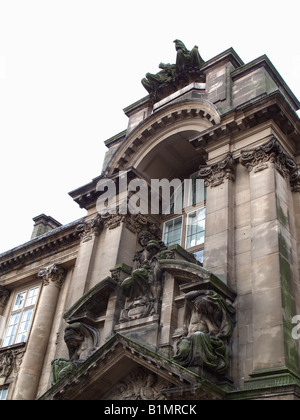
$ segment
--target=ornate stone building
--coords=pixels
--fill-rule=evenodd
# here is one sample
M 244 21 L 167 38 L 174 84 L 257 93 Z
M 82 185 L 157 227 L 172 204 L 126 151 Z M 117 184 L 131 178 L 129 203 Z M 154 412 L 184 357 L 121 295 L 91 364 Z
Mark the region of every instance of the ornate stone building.
M 232 48 L 205 62 L 195 47 L 190 51 L 177 39 L 175 64 L 161 64 L 158 74 L 147 74 L 142 82 L 149 95 L 124 109 L 128 119 L 128 129 L 106 141 L 107 151 L 102 172 L 97 178 L 69 194 L 76 203 L 87 211 L 86 217 L 64 226 L 45 214 L 36 218 L 31 241 L 0 255 L 0 399 L 17 400 L 97 399 L 106 400 L 300 399 L 299 345 L 296 314 L 300 314 L 299 248 L 300 242 L 300 147 L 299 102 L 265 55 L 245 65 Z

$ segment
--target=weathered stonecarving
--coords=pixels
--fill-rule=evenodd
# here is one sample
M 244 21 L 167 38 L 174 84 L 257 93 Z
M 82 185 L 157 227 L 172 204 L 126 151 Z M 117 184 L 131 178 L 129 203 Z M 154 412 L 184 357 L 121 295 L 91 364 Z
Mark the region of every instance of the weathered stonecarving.
M 34 218 L 34 232 L 29 242 L 0 255 L 0 397 L 13 400 L 113 400 L 108 410 L 114 411 L 114 400 L 152 401 L 268 399 L 300 399 L 300 352 L 297 321 L 300 313 L 299 269 L 300 265 L 300 124 L 298 114 L 300 103 L 265 54 L 246 65 L 232 48 L 204 62 L 196 45 L 190 51 L 182 41 L 175 40 L 176 57 L 174 64 L 161 63 L 157 74 L 148 73 L 142 82 L 148 95 L 123 109 L 128 121 L 127 129 L 105 141 L 107 149 L 101 173 L 89 182 L 69 193 L 75 203 L 88 212 L 85 216 L 64 226 L 49 216 L 41 215 Z

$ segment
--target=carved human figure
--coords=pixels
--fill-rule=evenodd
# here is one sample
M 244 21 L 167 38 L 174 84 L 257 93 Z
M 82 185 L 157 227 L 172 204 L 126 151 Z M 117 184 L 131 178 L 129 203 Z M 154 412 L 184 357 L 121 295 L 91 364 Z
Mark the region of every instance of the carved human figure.
M 76 368 L 78 364 L 82 363 L 97 350 L 99 342 L 98 333 L 96 329 L 88 325 L 78 322 L 69 325 L 65 330 L 64 339 L 69 351 L 69 359 L 62 359 L 62 358 L 53 360 L 51 364 L 52 368 L 52 384 L 54 384 Z
M 198 69 L 204 62 L 204 61 L 201 57 L 198 50 L 198 46 L 194 46 L 194 48 L 190 51 L 187 49 L 183 42 L 177 39 L 174 42 L 177 53 L 176 62 L 176 70 L 177 74 L 182 74 L 185 70 L 190 69 Z
M 145 89 L 150 93 L 154 90 L 156 90 L 160 88 L 164 84 L 173 82 L 175 80 L 176 66 L 177 65 L 167 63 L 167 64 L 163 63 L 159 63 L 159 68 L 162 69 L 162 70 L 155 74 L 149 73 L 147 73 L 145 78 L 142 79 L 142 83 Z
M 160 63 L 159 67 L 161 70 L 155 74 L 147 73 L 145 78 L 141 81 L 146 90 L 151 94 L 155 93 L 160 90 L 169 85 L 176 82 L 186 76 L 186 72 L 192 71 L 199 70 L 202 65 L 204 61 L 201 57 L 198 50 L 198 46 L 194 46 L 194 47 L 190 52 L 186 47 L 182 41 L 176 39 L 174 42 L 177 53 L 176 60 L 176 64 L 168 64 Z
M 213 291 L 201 291 L 197 290 L 186 293 L 185 300 L 185 309 L 184 332 L 182 337 L 177 344 L 176 354 L 173 359 L 185 367 L 197 366 L 201 366 L 206 368 L 219 374 L 224 374 L 228 368 L 229 362 L 229 349 L 228 345 L 233 329 L 233 317 L 234 311 L 233 307 L 224 300 L 220 295 Z
M 138 241 L 142 249 L 135 254 L 133 270 L 130 276 L 121 283 L 121 287 L 126 297 L 125 307 L 121 314 L 120 321 L 123 322 L 133 319 L 137 319 L 158 313 L 157 312 L 162 289 L 162 271 L 158 260 L 157 255 L 161 250 L 166 248 L 163 244 L 153 239 L 151 233 L 143 231 L 139 234 Z

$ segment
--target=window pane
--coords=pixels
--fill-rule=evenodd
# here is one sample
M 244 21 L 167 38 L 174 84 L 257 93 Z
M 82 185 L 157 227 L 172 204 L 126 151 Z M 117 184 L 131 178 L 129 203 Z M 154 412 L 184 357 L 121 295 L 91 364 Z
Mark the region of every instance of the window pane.
M 198 250 L 194 252 L 193 253 L 194 256 L 196 260 L 203 264 L 204 254 L 204 249 L 199 249 L 201 250 Z
M 3 347 L 8 346 L 14 343 L 14 339 L 16 332 L 20 316 L 20 313 L 16 313 L 16 314 L 11 315 L 9 323 L 4 340 L 3 345 Z
M 189 196 L 188 205 L 194 205 L 201 202 L 205 201 L 206 197 L 206 188 L 204 184 L 204 180 L 202 179 L 198 179 L 198 173 L 194 173 L 190 178 L 191 178 L 191 182 L 190 186 L 191 190 L 189 192 Z
M 37 299 L 39 288 L 39 286 L 36 287 L 32 288 L 31 288 L 28 293 L 28 295 L 26 301 L 25 307 L 31 306 L 35 304 Z
M 205 229 L 205 208 L 202 208 L 189 214 L 188 213 L 187 221 L 186 244 L 187 249 L 204 243 Z
M 0 400 L 6 400 L 7 395 L 8 391 L 8 388 L 2 388 L 4 389 L 0 389 Z
M 164 223 L 164 243 L 168 246 L 176 244 L 181 244 L 182 221 L 182 217 L 179 217 Z
M 26 341 L 29 328 L 32 315 L 33 311 L 32 307 L 31 309 L 24 311 L 22 316 L 21 321 L 18 332 L 17 337 L 15 343 L 25 342 Z
M 22 309 L 24 302 L 26 294 L 26 291 L 25 291 L 18 293 L 16 297 L 15 303 L 12 311 L 14 311 Z

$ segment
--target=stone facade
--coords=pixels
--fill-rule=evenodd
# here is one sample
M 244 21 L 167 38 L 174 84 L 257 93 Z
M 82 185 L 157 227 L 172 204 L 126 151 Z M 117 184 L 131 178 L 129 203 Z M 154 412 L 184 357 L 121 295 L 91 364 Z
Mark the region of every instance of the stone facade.
M 123 110 L 129 119 L 127 130 L 105 141 L 108 149 L 100 176 L 69 194 L 87 213 L 85 217 L 64 226 L 45 215 L 35 218 L 34 234 L 29 242 L 0 255 L 0 388 L 10 400 L 66 400 L 70 399 L 123 400 L 177 400 L 300 399 L 300 351 L 295 318 L 300 312 L 299 252 L 300 248 L 300 123 L 296 112 L 300 104 L 266 56 L 245 65 L 232 48 L 204 63 L 196 47 L 189 51 L 180 40 L 176 40 L 176 64 L 162 66 L 156 75 L 147 74 L 142 83 L 150 94 Z M 140 195 L 134 196 L 134 184 L 149 188 L 153 179 L 172 181 L 176 178 L 182 181 L 194 179 L 196 187 L 183 197 L 184 207 L 180 214 L 163 214 L 161 201 L 154 212 L 152 190 L 142 212 L 133 212 L 130 204 L 141 205 Z M 116 211 L 99 212 L 99 199 L 102 195 L 101 182 L 112 186 L 116 193 Z M 47 228 L 38 232 L 38 222 L 47 220 Z M 204 193 L 197 197 L 197 187 Z

